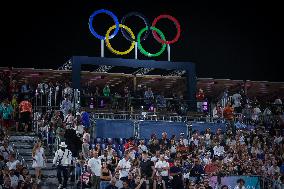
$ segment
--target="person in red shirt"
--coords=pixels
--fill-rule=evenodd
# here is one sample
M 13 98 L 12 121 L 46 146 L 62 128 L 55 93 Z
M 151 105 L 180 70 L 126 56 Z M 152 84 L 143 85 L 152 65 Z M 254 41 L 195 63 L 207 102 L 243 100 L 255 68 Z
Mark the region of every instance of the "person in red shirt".
M 24 124 L 24 128 L 25 132 L 27 132 L 29 128 L 30 122 L 31 124 L 32 112 L 32 105 L 28 98 L 29 97 L 25 97 L 25 100 L 21 101 L 21 103 L 19 105 L 20 116 L 21 124 Z
M 131 138 L 133 137 L 129 138 L 127 143 L 124 145 L 124 149 L 127 150 L 131 150 L 135 147 L 134 144 L 133 138 Z
M 217 160 L 213 159 L 212 158 L 212 162 L 206 165 L 205 166 L 204 170 L 207 175 L 215 175 L 218 171 L 219 169 Z
M 230 121 L 234 119 L 234 111 L 233 107 L 232 107 L 230 102 L 229 101 L 223 111 L 223 115 L 226 120 Z
M 199 89 L 198 93 L 196 95 L 196 99 L 199 101 L 203 101 L 205 99 L 205 95 L 203 90 L 201 89 Z
M 205 97 L 204 93 L 202 89 L 199 89 L 198 93 L 196 94 L 197 106 L 197 111 L 199 112 L 203 112 L 203 107 L 202 109 L 203 102 L 205 98 Z

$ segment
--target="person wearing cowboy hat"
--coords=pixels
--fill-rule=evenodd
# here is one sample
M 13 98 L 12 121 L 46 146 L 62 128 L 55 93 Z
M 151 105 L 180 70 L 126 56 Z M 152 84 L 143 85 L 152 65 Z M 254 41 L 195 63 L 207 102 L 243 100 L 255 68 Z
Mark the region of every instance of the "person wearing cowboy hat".
M 57 166 L 57 178 L 59 182 L 59 189 L 63 188 L 63 189 L 67 187 L 68 173 L 68 168 L 70 167 L 72 160 L 72 152 L 68 149 L 67 148 L 67 144 L 66 146 L 65 142 L 61 142 L 59 146 L 60 148 L 55 152 L 55 156 L 53 160 L 53 168 L 56 164 Z M 62 173 L 63 175 L 64 181 L 62 186 Z

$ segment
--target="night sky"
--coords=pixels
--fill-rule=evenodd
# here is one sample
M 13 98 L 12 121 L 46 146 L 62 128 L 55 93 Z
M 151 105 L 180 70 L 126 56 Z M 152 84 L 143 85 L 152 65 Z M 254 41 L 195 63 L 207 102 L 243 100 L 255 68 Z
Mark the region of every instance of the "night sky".
M 236 1 L 221 2 L 217 1 L 181 1 L 145 1 L 124 1 L 120 0 L 112 1 L 83 1 L 61 1 L 37 1 L 33 3 L 26 1 L 19 2 L 14 1 L 1 5 L 1 66 L 48 68 L 56 69 L 73 55 L 94 56 L 100 56 L 100 41 L 89 32 L 88 25 L 88 20 L 93 11 L 103 8 L 111 10 L 118 16 L 119 20 L 126 14 L 132 11 L 142 12 L 152 22 L 154 18 L 163 13 L 171 14 L 180 21 L 182 32 L 179 41 L 171 46 L 172 55 L 172 61 L 187 61 L 196 63 L 198 77 L 225 79 L 284 81 L 281 77 L 282 52 L 280 47 L 282 46 L 283 33 L 280 29 L 283 24 L 280 4 L 269 4 L 263 2 L 251 3 Z M 114 23 L 110 17 L 104 15 L 100 15 L 94 18 L 94 26 L 101 35 Z M 175 25 L 169 21 L 163 20 L 156 26 L 164 32 L 167 39 L 171 39 L 175 34 Z M 123 38 L 122 34 L 119 34 L 111 40 L 113 46 L 119 50 L 126 49 L 130 43 Z M 149 38 L 142 44 L 151 52 L 156 52 L 162 46 L 149 34 Z M 132 17 L 127 20 L 126 24 L 137 34 L 144 25 L 138 18 Z M 105 48 L 105 57 L 134 58 L 134 51 L 129 55 L 118 57 Z M 167 60 L 167 54 L 165 53 L 154 60 Z M 150 59 L 139 53 L 139 59 Z

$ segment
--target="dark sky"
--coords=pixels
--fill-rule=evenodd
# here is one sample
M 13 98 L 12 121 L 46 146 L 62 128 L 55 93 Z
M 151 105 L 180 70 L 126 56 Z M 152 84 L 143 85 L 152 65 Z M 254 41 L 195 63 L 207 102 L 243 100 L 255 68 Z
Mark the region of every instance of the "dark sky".
M 247 1 L 230 1 L 226 2 L 214 1 L 181 1 L 137 1 L 108 0 L 96 1 L 79 0 L 75 1 L 59 1 L 37 1 L 33 3 L 26 1 L 19 2 L 14 1 L 1 5 L 1 66 L 48 68 L 59 68 L 71 55 L 100 56 L 100 41 L 91 35 L 88 28 L 88 19 L 93 11 L 103 8 L 113 11 L 120 19 L 129 12 L 136 11 L 140 12 L 147 16 L 150 22 L 157 16 L 163 13 L 171 14 L 179 20 L 182 28 L 182 33 L 179 41 L 171 46 L 172 55 L 172 61 L 188 61 L 196 63 L 198 77 L 203 77 L 276 81 L 284 81 L 281 77 L 282 52 L 281 43 L 283 34 L 280 29 L 283 24 L 281 6 L 277 4 L 269 4 L 260 2 L 247 4 Z M 103 14 L 95 18 L 94 26 L 102 35 L 114 23 L 111 19 Z M 175 35 L 175 26 L 170 22 L 164 19 L 158 26 L 164 33 L 169 40 Z M 121 50 L 128 47 L 129 43 L 120 34 L 111 40 L 114 47 Z M 144 26 L 142 21 L 134 17 L 128 20 L 127 25 L 137 33 Z M 155 41 L 151 35 L 143 44 L 150 51 L 155 53 L 161 45 Z M 121 56 L 115 56 L 105 48 L 105 57 L 134 58 L 134 50 L 131 55 Z M 155 60 L 168 60 L 165 53 Z M 139 52 L 139 59 L 149 59 L 140 54 Z

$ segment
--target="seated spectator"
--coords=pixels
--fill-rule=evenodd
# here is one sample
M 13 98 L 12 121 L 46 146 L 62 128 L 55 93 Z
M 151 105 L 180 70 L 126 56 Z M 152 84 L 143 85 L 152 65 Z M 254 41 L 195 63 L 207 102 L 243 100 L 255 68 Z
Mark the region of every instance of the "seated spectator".
M 223 159 L 223 156 L 225 152 L 224 149 L 224 147 L 219 144 L 221 143 L 217 143 L 216 147 L 215 145 L 213 149 L 214 153 L 214 156 L 219 158 Z
M 4 142 L 2 146 L 0 148 L 0 155 L 2 155 L 4 159 L 4 161 L 5 161 L 7 162 L 9 158 L 9 155 L 14 152 L 14 151 L 11 145 L 9 145 L 9 141 L 8 140 L 4 140 Z
M 15 153 L 11 153 L 10 155 L 9 153 L 9 160 L 6 164 L 9 170 L 15 169 L 13 170 L 15 170 L 18 163 L 20 163 L 19 160 L 16 159 L 16 154 Z
M 116 181 L 117 181 L 115 177 L 113 177 L 109 183 L 109 185 L 104 189 L 118 189 L 118 187 L 116 185 Z

